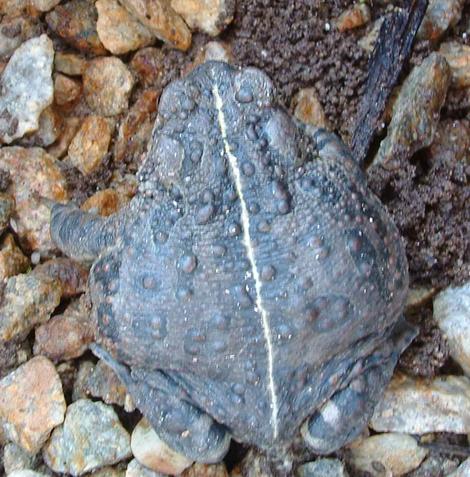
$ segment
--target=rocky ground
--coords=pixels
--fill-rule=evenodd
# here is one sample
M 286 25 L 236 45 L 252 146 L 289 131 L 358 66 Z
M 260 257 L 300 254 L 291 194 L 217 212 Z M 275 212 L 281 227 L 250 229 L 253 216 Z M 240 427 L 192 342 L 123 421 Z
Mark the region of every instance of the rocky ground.
M 185 477 L 264 475 L 253 452 L 234 445 L 224 463 L 211 466 L 196 465 L 167 448 L 142 418 L 113 372 L 87 350 L 93 335 L 82 300 L 88 268 L 59 255 L 49 236 L 49 210 L 42 197 L 61 202 L 73 201 L 82 208 L 108 216 L 130 200 L 136 189 L 135 173 L 142 160 L 156 113 L 156 105 L 163 86 L 210 58 L 263 68 L 277 84 L 280 101 L 301 120 L 329 128 L 349 141 L 367 73 L 367 63 L 383 16 L 404 5 L 405 1 L 235 0 L 0 0 L 0 474 L 28 477 L 57 474 L 140 477 L 182 473 Z M 305 455 L 298 476 L 363 476 L 470 477 L 470 320 L 470 185 L 470 2 L 466 0 L 431 0 L 409 63 L 384 113 L 382 128 L 368 160 L 368 183 L 390 210 L 406 242 L 411 278 L 407 315 L 421 333 L 403 355 L 392 382 L 362 437 L 326 460 Z

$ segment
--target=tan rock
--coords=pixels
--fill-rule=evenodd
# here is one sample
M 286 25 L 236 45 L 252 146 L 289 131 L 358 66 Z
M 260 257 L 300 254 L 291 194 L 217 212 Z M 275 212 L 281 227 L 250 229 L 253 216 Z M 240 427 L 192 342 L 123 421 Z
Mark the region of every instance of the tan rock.
M 36 276 L 32 273 L 15 275 L 9 278 L 6 283 L 0 308 L 0 343 L 5 342 L 24 339 L 33 327 L 48 320 L 60 301 L 61 291 L 60 283 L 56 280 L 49 278 Z
M 115 0 L 97 0 L 96 7 L 98 12 L 97 31 L 101 41 L 108 51 L 116 55 L 123 54 L 150 45 L 154 40 L 154 35 L 143 25 L 133 17 Z
M 62 314 L 54 316 L 46 323 L 36 328 L 35 333 L 34 354 L 45 356 L 55 362 L 67 360 L 76 358 L 80 356 L 88 349 L 88 345 L 94 340 L 94 334 L 90 318 L 88 313 L 84 308 L 80 306 L 80 302 L 76 301 L 70 304 Z
M 153 90 L 145 90 L 139 97 L 122 121 L 119 127 L 114 149 L 114 161 L 120 161 L 124 159 L 130 161 L 134 160 L 140 162 L 142 155 L 146 152 L 148 142 L 150 138 L 153 126 L 157 100 L 159 95 L 157 91 Z
M 3 241 L 0 248 L 0 282 L 4 282 L 8 278 L 26 271 L 30 265 L 29 261 L 16 244 L 12 235 L 8 234 Z
M 295 117 L 304 123 L 323 128 L 328 128 L 328 122 L 322 106 L 318 98 L 318 96 L 314 88 L 306 88 L 299 91 L 293 98 L 291 106 L 293 108 Z
M 235 2 L 232 0 L 171 0 L 171 6 L 185 21 L 192 30 L 198 30 L 213 36 L 219 35 L 232 21 L 234 16 Z
M 57 248 L 49 236 L 50 209 L 40 201 L 37 196 L 46 198 L 58 202 L 66 202 L 68 197 L 66 180 L 61 171 L 55 158 L 40 148 L 3 147 L 0 151 L 0 168 L 9 171 L 11 178 L 11 183 L 7 191 L 15 198 L 16 208 L 12 221 L 15 232 L 19 235 L 22 248 L 29 250 L 40 250 L 42 255 L 46 255 Z
M 470 46 L 454 42 L 442 43 L 439 53 L 445 57 L 451 68 L 452 80 L 452 85 L 457 88 L 466 88 L 470 87 Z
M 442 376 L 429 381 L 421 379 L 415 379 L 396 372 L 383 397 L 376 407 L 369 426 L 378 432 L 395 432 L 411 434 L 422 434 L 434 432 L 470 433 L 470 380 L 463 376 Z
M 119 59 L 115 57 L 107 57 L 103 58 L 98 58 L 90 61 L 83 75 L 83 82 L 85 98 L 88 105 L 98 114 L 105 116 L 111 116 L 119 114 L 127 110 L 129 97 L 134 84 L 134 80 L 126 65 Z
M 68 156 L 69 160 L 82 174 L 86 175 L 91 173 L 97 169 L 108 152 L 108 148 L 111 140 L 112 128 L 109 121 L 105 118 L 98 116 L 89 116 L 83 122 L 79 130 L 73 139 L 68 150 Z
M 369 6 L 366 3 L 358 2 L 351 7 L 344 11 L 334 22 L 337 29 L 341 32 L 347 31 L 353 29 L 363 26 L 371 21 L 371 14 Z
M 142 419 L 134 429 L 131 438 L 131 446 L 132 452 L 135 457 L 141 464 L 150 469 L 159 472 L 174 475 L 182 472 L 192 464 L 191 460 L 175 451 L 162 441 L 146 420 Z
M 61 133 L 57 141 L 46 150 L 49 154 L 57 159 L 61 159 L 65 156 L 72 141 L 79 129 L 82 122 L 81 118 L 75 117 L 66 117 L 64 121 Z
M 54 78 L 54 98 L 57 105 L 62 106 L 70 106 L 74 104 L 79 98 L 81 94 L 82 90 L 82 86 L 80 82 L 60 73 L 57 73 Z
M 349 448 L 349 460 L 356 469 L 364 472 L 368 472 L 373 476 L 384 476 L 383 470 L 377 471 L 381 467 L 376 465 L 377 462 L 394 476 L 401 476 L 417 468 L 426 456 L 428 454 L 428 450 L 418 446 L 417 441 L 411 436 L 404 434 L 388 433 L 390 434 L 379 434 L 354 442 Z
M 136 18 L 150 30 L 155 36 L 181 50 L 185 51 L 190 47 L 191 41 L 191 33 L 183 20 L 173 9 L 170 5 L 169 0 L 121 0 L 121 4 Z
M 87 64 L 87 60 L 82 56 L 76 53 L 70 52 L 56 52 L 54 62 L 54 67 L 55 71 L 71 76 L 78 76 L 82 75 L 85 69 Z
M 61 383 L 58 375 L 53 365 L 46 357 L 37 356 L 18 368 L 0 381 L 0 421 L 7 438 L 16 443 L 28 452 L 33 453 L 37 452 L 47 440 L 52 429 L 63 422 L 66 406 Z

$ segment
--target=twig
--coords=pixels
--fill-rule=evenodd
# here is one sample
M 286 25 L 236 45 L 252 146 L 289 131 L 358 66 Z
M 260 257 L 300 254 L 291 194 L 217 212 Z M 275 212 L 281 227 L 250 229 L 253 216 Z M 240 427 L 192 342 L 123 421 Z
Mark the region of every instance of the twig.
M 398 79 L 403 67 L 411 52 L 413 42 L 427 7 L 427 0 L 413 0 L 406 9 L 394 14 L 387 16 L 382 24 L 369 65 L 369 70 L 365 93 L 362 99 L 356 121 L 356 126 L 352 136 L 351 147 L 354 156 L 359 164 L 363 165 L 368 153 L 390 94 Z

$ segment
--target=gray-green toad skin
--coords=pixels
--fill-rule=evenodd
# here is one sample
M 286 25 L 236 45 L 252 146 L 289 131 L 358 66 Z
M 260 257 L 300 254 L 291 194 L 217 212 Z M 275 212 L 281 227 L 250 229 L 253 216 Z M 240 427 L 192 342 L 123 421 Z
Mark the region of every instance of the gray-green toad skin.
M 254 445 L 274 455 L 287 449 L 300 429 L 307 443 L 318 453 L 330 453 L 360 433 L 391 375 L 399 355 L 414 334 L 401 317 L 408 286 L 407 262 L 399 233 L 377 198 L 367 189 L 365 177 L 339 139 L 326 131 L 299 124 L 275 103 L 272 83 L 259 69 L 238 69 L 221 62 L 208 62 L 166 88 L 162 95 L 147 158 L 138 173 L 140 188 L 131 204 L 107 220 L 84 213 L 70 206 L 56 205 L 52 210 L 51 233 L 59 248 L 76 259 L 95 259 L 89 279 L 89 296 L 97 329 L 97 344 L 94 350 L 115 368 L 140 409 L 168 445 L 199 461 L 213 462 L 222 459 L 231 437 L 240 442 Z

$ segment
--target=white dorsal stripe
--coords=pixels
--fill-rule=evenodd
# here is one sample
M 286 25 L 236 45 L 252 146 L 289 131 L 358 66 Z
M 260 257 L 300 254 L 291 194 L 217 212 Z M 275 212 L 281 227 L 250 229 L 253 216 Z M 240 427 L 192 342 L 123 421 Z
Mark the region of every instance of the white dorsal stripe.
M 250 264 L 255 285 L 256 297 L 256 309 L 260 315 L 262 320 L 262 324 L 268 358 L 268 385 L 270 397 L 271 417 L 274 439 L 278 434 L 278 404 L 273 373 L 273 349 L 271 331 L 269 326 L 268 313 L 263 304 L 261 293 L 262 285 L 254 254 L 254 249 L 250 234 L 250 219 L 243 191 L 240 170 L 238 164 L 237 159 L 233 153 L 227 139 L 227 132 L 224 113 L 222 109 L 223 103 L 218 89 L 218 85 L 215 83 L 213 89 L 219 124 L 224 145 L 224 151 L 228 158 L 231 170 L 235 181 L 235 185 L 240 202 L 241 208 L 241 218 L 243 233 L 243 241 Z

